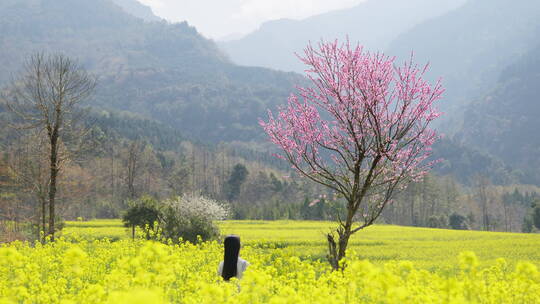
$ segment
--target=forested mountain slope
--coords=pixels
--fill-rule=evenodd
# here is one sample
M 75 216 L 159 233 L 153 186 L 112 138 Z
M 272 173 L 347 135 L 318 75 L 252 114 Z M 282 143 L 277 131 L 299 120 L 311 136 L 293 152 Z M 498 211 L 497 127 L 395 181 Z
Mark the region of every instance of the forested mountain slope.
M 200 193 L 212 198 L 231 201 L 235 218 L 270 219 L 284 218 L 333 219 L 334 205 L 330 202 L 321 202 L 311 209 L 313 200 L 330 194 L 320 186 L 291 173 L 289 164 L 270 156 L 271 149 L 257 121 L 266 115 L 266 109 L 282 105 L 295 84 L 305 84 L 306 79 L 297 74 L 281 72 L 262 68 L 236 66 L 211 42 L 186 23 L 170 24 L 164 21 L 153 21 L 148 11 L 127 0 L 28 0 L 2 0 L 0 7 L 0 86 L 7 85 L 11 75 L 20 71 L 25 58 L 38 51 L 49 53 L 59 51 L 80 61 L 82 65 L 99 77 L 99 85 L 93 100 L 89 120 L 93 125 L 90 139 L 94 149 L 66 166 L 59 187 L 59 203 L 63 218 L 90 217 L 118 217 L 131 199 L 148 195 L 161 199 L 184 193 Z M 405 191 L 399 199 L 408 204 L 401 209 L 394 209 L 392 214 L 405 215 L 404 209 L 410 206 L 412 211 L 394 224 L 431 225 L 434 215 L 441 224 L 456 210 L 464 214 L 476 212 L 477 206 L 469 203 L 474 195 L 458 189 L 454 177 L 465 185 L 474 185 L 473 180 L 476 174 L 488 176 L 493 184 L 508 184 L 520 181 L 513 169 L 498 159 L 474 148 L 476 137 L 490 133 L 482 133 L 460 141 L 443 139 L 434 148 L 434 158 L 445 158 L 433 172 L 451 177 L 431 177 Z M 44 147 L 29 139 L 17 136 L 7 125 L 9 115 L 0 101 L 0 171 L 8 172 L 13 164 L 46 164 L 47 159 L 38 153 L 21 153 L 28 146 Z M 24 187 L 11 180 L 9 187 L 0 188 L 1 193 L 14 193 L 18 199 L 4 200 L 17 208 L 19 200 L 30 206 L 37 206 Z M 506 74 L 509 78 L 533 77 L 527 89 L 533 91 L 534 77 L 520 71 L 534 65 L 526 60 L 522 69 L 517 66 L 515 76 L 510 71 Z M 390 41 L 385 30 L 398 25 L 393 25 L 379 32 L 384 41 Z M 383 7 L 395 0 L 377 1 Z M 237 169 L 246 173 L 241 179 L 235 173 Z M 411 19 L 395 17 L 399 24 Z M 489 143 L 484 143 L 485 151 L 490 149 Z M 513 89 L 500 96 L 508 97 Z M 526 109 L 516 115 L 528 114 Z M 502 84 L 512 83 L 501 78 Z M 398 11 L 389 11 L 399 17 Z
M 519 58 L 517 62 L 506 68 L 499 78 L 495 87 L 483 97 L 468 107 L 464 122 L 465 128 L 461 131 L 460 135 L 467 144 L 474 144 L 493 154 L 498 156 L 507 163 L 521 169 L 531 182 L 540 183 L 540 174 L 538 170 L 540 166 L 540 138 L 538 134 L 540 126 L 540 69 L 540 45 Z
M 213 142 L 225 140 L 250 140 L 260 135 L 257 119 L 264 114 L 267 108 L 283 102 L 295 83 L 303 81 L 302 76 L 257 68 L 239 67 L 228 61 L 212 41 L 205 39 L 186 23 L 146 22 L 129 14 L 109 0 L 5 0 L 0 3 L 0 66 L 0 84 L 4 84 L 20 69 L 25 58 L 36 51 L 49 52 L 59 51 L 79 60 L 88 69 L 99 76 L 100 80 L 93 105 L 110 109 L 131 111 L 152 119 L 161 121 L 191 136 Z
M 157 21 L 162 21 L 162 19 L 155 15 L 150 7 L 143 4 L 136 0 L 113 0 L 116 4 L 125 10 L 125 11 L 134 16 L 150 22 Z
M 113 112 L 124 111 L 127 115 L 115 117 L 123 123 L 114 123 L 114 119 L 98 118 L 98 124 L 108 135 L 135 140 L 138 131 L 142 138 L 157 146 L 167 144 L 167 149 L 187 138 L 203 143 L 210 143 L 240 141 L 249 142 L 266 140 L 257 122 L 259 117 L 265 117 L 267 108 L 275 109 L 278 104 L 283 104 L 295 84 L 303 83 L 305 79 L 297 74 L 274 71 L 262 68 L 236 66 L 221 53 L 213 42 L 204 38 L 186 23 L 146 22 L 129 14 L 109 0 L 96 0 L 92 2 L 81 0 L 7 0 L 0 3 L 0 32 L 7 34 L 0 36 L 0 83 L 6 84 L 12 74 L 20 70 L 25 57 L 37 51 L 53 52 L 60 50 L 71 57 L 79 59 L 84 66 L 99 76 L 99 86 L 92 104 L 96 109 L 109 109 Z M 487 164 L 482 168 L 488 172 L 502 172 L 494 182 L 503 183 L 513 178 L 508 168 L 490 156 L 452 142 L 443 141 L 436 150 L 437 157 L 444 156 L 446 162 L 438 169 L 441 173 L 454 175 L 466 183 L 474 173 L 475 164 Z M 176 138 L 163 138 L 159 133 Z M 140 120 L 139 116 L 150 120 Z
M 303 72 L 304 67 L 294 54 L 296 52 L 301 52 L 309 41 L 316 42 L 322 38 L 332 40 L 337 38 L 342 39 L 348 36 L 352 43 L 359 42 L 371 50 L 376 51 L 384 50 L 399 34 L 428 19 L 433 18 L 458 7 L 466 0 L 437 0 L 437 4 L 433 5 L 433 0 L 368 0 L 352 8 L 335 11 L 315 16 L 302 20 L 278 20 L 265 23 L 256 31 L 241 39 L 219 43 L 234 62 L 244 65 L 263 66 L 288 71 Z
M 442 76 L 446 88 L 445 99 L 440 105 L 446 113 L 445 119 L 454 118 L 451 125 L 446 126 L 456 131 L 456 116 L 461 117 L 463 106 L 491 89 L 504 69 L 534 46 L 534 41 L 538 34 L 537 29 L 540 25 L 540 1 L 528 0 L 519 1 L 505 0 L 469 0 L 465 5 L 438 18 L 430 20 L 418 25 L 411 30 L 399 36 L 388 48 L 388 53 L 397 56 L 402 60 L 409 58 L 412 49 L 418 62 L 430 62 L 431 66 L 429 74 L 433 80 Z

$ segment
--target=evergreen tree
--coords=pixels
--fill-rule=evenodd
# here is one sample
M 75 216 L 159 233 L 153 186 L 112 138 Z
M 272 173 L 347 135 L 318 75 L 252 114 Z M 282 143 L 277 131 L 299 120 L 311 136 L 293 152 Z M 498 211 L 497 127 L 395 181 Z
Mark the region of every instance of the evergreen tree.
M 240 193 L 240 189 L 242 185 L 245 181 L 249 173 L 246 167 L 242 164 L 236 164 L 234 167 L 232 172 L 226 184 L 225 189 L 225 194 L 228 201 L 233 201 L 237 199 Z
M 540 229 L 540 200 L 536 199 L 534 203 L 532 215 L 532 219 L 534 226 L 538 229 Z

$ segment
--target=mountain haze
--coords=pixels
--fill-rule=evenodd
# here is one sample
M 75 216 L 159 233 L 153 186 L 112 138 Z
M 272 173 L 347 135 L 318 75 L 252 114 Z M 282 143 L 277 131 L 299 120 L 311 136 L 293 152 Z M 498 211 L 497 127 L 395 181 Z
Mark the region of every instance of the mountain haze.
M 6 84 L 12 75 L 20 70 L 25 58 L 36 51 L 60 52 L 77 59 L 88 69 L 100 77 L 99 86 L 92 104 L 105 109 L 128 111 L 163 122 L 187 134 L 213 142 L 225 140 L 250 140 L 262 135 L 256 119 L 266 113 L 266 108 L 272 108 L 284 101 L 295 84 L 304 80 L 299 75 L 273 71 L 261 68 L 239 67 L 229 61 L 213 42 L 202 37 L 197 30 L 186 23 L 147 22 L 131 15 L 110 0 L 5 0 L 0 3 L 0 32 L 6 33 L 0 37 L 0 84 Z
M 219 43 L 234 62 L 244 65 L 255 65 L 284 70 L 303 71 L 304 67 L 293 53 L 302 51 L 309 41 L 316 42 L 321 39 L 343 39 L 348 35 L 352 42 L 358 41 L 370 50 L 381 50 L 391 56 L 397 56 L 397 64 L 409 59 L 413 51 L 416 63 L 431 63 L 427 77 L 432 81 L 442 78 L 446 89 L 444 101 L 440 103 L 441 109 L 445 114 L 438 125 L 445 133 L 454 134 L 463 126 L 463 112 L 471 101 L 480 98 L 493 88 L 503 70 L 532 48 L 540 26 L 540 1 L 484 0 L 439 1 L 417 0 L 412 1 L 386 0 L 379 1 L 369 0 L 352 8 L 328 13 L 301 20 L 279 20 L 266 23 L 258 30 L 239 40 Z
M 0 85 L 6 85 L 11 77 L 20 70 L 25 58 L 36 51 L 54 52 L 58 51 L 77 59 L 89 70 L 100 77 L 99 86 L 91 103 L 97 111 L 106 109 L 105 113 L 127 113 L 127 115 L 107 114 L 126 122 L 114 125 L 109 118 L 104 120 L 114 128 L 122 128 L 122 133 L 132 139 L 136 137 L 127 125 L 139 130 L 148 125 L 167 134 L 181 134 L 187 138 L 210 144 L 222 142 L 265 142 L 266 138 L 258 124 L 259 117 L 265 117 L 267 108 L 273 109 L 284 103 L 296 84 L 305 85 L 307 80 L 299 74 L 282 72 L 264 68 L 239 66 L 230 61 L 214 42 L 201 36 L 195 28 L 186 23 L 170 24 L 164 21 L 151 21 L 125 8 L 131 6 L 140 8 L 135 0 L 95 0 L 91 2 L 83 0 L 5 0 L 0 3 L 0 32 L 5 33 L 0 39 Z M 516 180 L 508 166 L 490 153 L 488 144 L 479 144 L 482 151 L 475 150 L 474 139 L 470 139 L 470 144 L 465 145 L 458 141 L 444 140 L 435 148 L 435 155 L 447 159 L 436 171 L 445 174 L 453 174 L 464 182 L 469 182 L 472 175 L 481 170 L 498 177 L 492 180 L 498 184 Z M 482 50 L 488 54 L 490 43 L 474 45 L 473 40 L 482 37 L 483 30 L 464 34 L 466 43 L 461 44 L 451 22 L 451 16 L 468 16 L 472 25 L 474 13 L 483 13 L 477 5 L 487 5 L 482 0 L 472 7 L 468 4 L 453 12 L 419 25 L 395 40 L 410 43 L 409 47 L 398 48 L 399 42 L 392 43 L 397 53 L 414 46 L 408 39 L 438 39 L 436 33 L 447 31 L 451 41 L 429 41 L 424 43 L 417 56 L 433 55 L 436 60 L 443 61 L 444 47 L 453 44 L 465 49 Z M 418 10 L 418 14 L 398 21 L 376 31 L 382 36 L 370 36 L 373 44 L 386 44 L 397 33 L 399 24 L 416 22 L 443 9 L 426 6 L 426 10 Z M 503 41 L 517 41 L 513 52 L 527 49 L 526 39 L 532 35 L 523 27 L 526 21 L 532 24 L 537 21 L 525 18 L 511 24 L 507 30 L 520 29 L 520 38 Z M 406 9 L 392 0 L 363 3 L 350 11 L 365 13 L 364 8 L 394 8 L 381 16 L 397 14 L 396 8 Z M 443 65 L 452 73 L 469 66 L 450 56 L 454 66 Z M 496 26 L 489 20 L 494 11 L 487 11 L 487 16 L 477 16 L 489 30 Z M 478 62 L 478 69 L 483 70 L 493 62 L 501 63 L 487 58 L 485 62 Z M 503 14 L 525 13 L 524 6 L 516 6 L 512 12 Z M 456 1 L 444 1 L 447 10 L 456 5 Z M 455 82 L 446 93 L 452 95 L 459 83 Z M 497 0 L 493 4 L 503 8 L 508 2 Z M 284 35 L 293 31 L 284 27 L 281 31 Z M 146 137 L 154 137 L 159 131 L 151 131 Z M 494 71 L 510 65 L 503 62 Z M 347 13 L 340 11 L 325 16 L 333 16 Z M 424 4 L 426 0 L 414 0 L 417 5 Z M 360 15 L 351 14 L 351 23 Z M 372 27 L 381 19 L 372 18 Z M 527 16 L 532 16 L 536 13 L 532 8 Z M 496 153 L 499 158 L 507 157 L 502 153 Z M 531 82 L 527 90 L 534 88 Z M 181 139 L 170 139 L 174 143 Z M 462 83 L 468 79 L 463 76 Z
M 114 0 L 112 1 L 123 9 L 128 13 L 134 16 L 149 22 L 160 21 L 164 21 L 155 15 L 150 7 L 143 4 L 136 0 Z
M 493 89 L 480 99 L 468 107 L 464 119 L 464 127 L 459 135 L 465 143 L 477 146 L 501 158 L 508 164 L 521 169 L 525 175 L 529 177 L 529 182 L 540 183 L 540 175 L 537 170 L 540 166 L 540 138 L 538 134 L 540 127 L 540 86 L 540 44 L 522 56 L 513 64 L 504 70 Z
M 262 66 L 287 71 L 303 72 L 305 68 L 295 55 L 303 50 L 309 41 L 316 42 L 322 39 L 344 39 L 348 36 L 352 43 L 359 42 L 370 50 L 377 51 L 384 50 L 399 34 L 428 19 L 436 17 L 460 6 L 466 0 L 437 0 L 435 6 L 432 0 L 369 0 L 352 8 L 335 11 L 315 16 L 302 20 L 278 20 L 265 23 L 256 31 L 238 40 L 219 43 L 234 62 L 244 65 Z
M 455 128 L 463 113 L 464 106 L 492 89 L 503 70 L 534 46 L 540 24 L 540 1 L 484 0 L 469 0 L 465 5 L 442 16 L 424 22 L 396 38 L 389 47 L 387 53 L 396 56 L 401 60 L 409 58 L 413 49 L 417 62 L 431 62 L 429 75 L 432 80 L 442 76 L 446 90 L 445 101 L 441 103 L 442 110 L 446 112 L 445 119 L 450 120 L 452 125 L 446 128 Z
M 430 61 L 431 67 L 428 77 L 433 80 L 441 75 L 446 89 L 445 100 L 440 104 L 443 110 L 445 122 L 441 127 L 446 133 L 455 134 L 456 142 L 494 156 L 512 169 L 521 182 L 538 184 L 540 180 L 538 156 L 540 152 L 540 143 L 536 135 L 540 127 L 538 120 L 540 109 L 538 101 L 540 77 L 540 38 L 540 1 L 483 0 L 469 0 L 465 5 L 438 18 L 424 22 L 398 37 L 389 48 L 388 53 L 399 56 L 400 61 L 410 56 L 410 50 L 414 49 L 417 61 Z M 501 173 L 496 176 L 489 176 L 493 181 L 506 174 Z

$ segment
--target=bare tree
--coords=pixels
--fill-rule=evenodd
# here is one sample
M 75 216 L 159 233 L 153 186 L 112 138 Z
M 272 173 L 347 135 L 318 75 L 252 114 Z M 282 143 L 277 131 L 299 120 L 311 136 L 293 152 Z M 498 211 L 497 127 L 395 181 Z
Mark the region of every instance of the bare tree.
M 11 145 L 10 154 L 8 165 L 11 173 L 17 183 L 21 189 L 36 198 L 38 205 L 38 232 L 46 232 L 47 224 L 46 218 L 47 214 L 47 200 L 50 177 L 48 170 L 48 164 L 47 159 L 42 156 L 47 154 L 47 142 L 43 135 L 34 131 L 20 137 L 18 143 Z M 44 234 L 41 240 L 44 241 Z
M 504 216 L 505 232 L 507 232 L 511 231 L 511 222 L 509 223 L 510 213 L 508 209 L 512 205 L 512 201 L 505 195 L 502 195 L 501 199 L 502 201 Z
M 131 143 L 129 147 L 127 152 L 128 156 L 126 160 L 126 169 L 125 182 L 126 182 L 128 198 L 130 199 L 134 199 L 137 197 L 137 193 L 135 185 L 135 180 L 138 175 L 142 166 L 142 156 L 144 149 L 144 145 L 141 141 L 137 140 Z
M 13 82 L 4 97 L 9 110 L 17 116 L 17 129 L 27 130 L 31 129 L 36 130 L 46 138 L 49 150 L 43 156 L 49 160 L 49 178 L 48 197 L 49 217 L 48 234 L 54 241 L 55 223 L 55 201 L 59 174 L 65 161 L 80 151 L 86 133 L 89 129 L 82 126 L 84 111 L 79 107 L 93 92 L 96 85 L 96 79 L 88 74 L 84 69 L 71 59 L 63 55 L 46 55 L 39 53 L 30 57 L 20 75 Z
M 8 165 L 4 159 L 0 159 L 0 243 L 13 241 L 22 237 L 21 233 L 24 225 L 20 225 L 20 222 L 28 219 L 28 208 L 20 198 L 15 194 L 17 189 L 18 189 L 16 181 L 14 180 Z
M 186 165 L 180 164 L 175 169 L 171 174 L 167 181 L 169 187 L 173 195 L 178 196 L 188 192 L 191 187 L 189 183 L 190 181 L 190 175 L 191 173 Z
M 476 193 L 478 200 L 480 204 L 482 215 L 482 224 L 484 230 L 489 231 L 490 229 L 489 207 L 490 201 L 488 192 L 488 188 L 490 184 L 490 182 L 488 178 L 482 175 L 477 175 L 475 178 L 476 189 Z

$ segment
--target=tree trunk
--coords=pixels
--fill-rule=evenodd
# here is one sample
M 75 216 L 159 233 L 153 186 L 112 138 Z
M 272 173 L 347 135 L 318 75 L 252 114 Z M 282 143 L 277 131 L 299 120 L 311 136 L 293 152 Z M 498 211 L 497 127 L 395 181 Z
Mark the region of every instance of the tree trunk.
M 346 251 L 348 244 L 349 239 L 352 234 L 350 226 L 349 225 L 348 229 L 346 224 L 345 227 L 338 228 L 337 233 L 339 238 L 337 244 L 332 233 L 327 234 L 328 243 L 329 247 L 329 253 L 327 257 L 333 269 L 333 270 L 337 270 L 344 269 L 345 265 L 341 264 L 340 266 L 340 262 L 346 255 Z
M 432 199 L 431 207 L 430 210 L 431 208 L 430 212 L 430 216 L 435 216 L 436 205 L 436 201 L 433 197 Z
M 114 160 L 115 162 L 114 155 L 114 146 L 111 142 L 111 172 L 110 170 L 111 178 L 111 203 L 114 203 L 115 199 L 115 185 L 114 166 Z
M 50 174 L 49 197 L 49 234 L 51 238 L 51 241 L 54 241 L 55 227 L 55 198 L 57 187 L 56 183 L 57 181 L 58 168 L 57 157 L 57 152 L 58 136 L 56 128 L 55 128 L 50 137 L 51 142 L 50 161 Z
M 329 253 L 327 258 L 333 269 L 334 270 L 343 270 L 345 267 L 345 265 L 339 263 L 346 255 L 346 250 L 348 245 L 349 237 L 353 234 L 352 229 L 352 224 L 354 215 L 357 210 L 353 210 L 353 204 L 349 203 L 347 210 L 347 218 L 345 224 L 341 224 L 336 230 L 338 237 L 337 244 L 334 237 L 334 233 L 327 234 L 327 238 L 329 247 Z
M 44 242 L 45 244 L 46 225 L 46 198 L 44 197 L 40 197 L 41 205 L 41 213 L 42 227 L 39 232 L 40 238 L 43 244 Z
M 410 202 L 410 212 L 411 226 L 416 226 L 416 222 L 415 211 L 415 199 L 413 195 L 411 193 Z
M 504 215 L 505 227 L 505 231 L 508 232 L 508 220 L 507 211 L 507 207 L 505 203 L 503 203 Z
M 486 203 L 484 203 L 483 206 L 483 222 L 485 232 L 490 230 L 489 223 L 488 211 L 487 210 Z
M 514 231 L 513 228 L 513 214 L 512 209 L 514 208 L 510 208 L 507 210 L 508 216 L 507 214 L 508 218 L 508 231 Z

